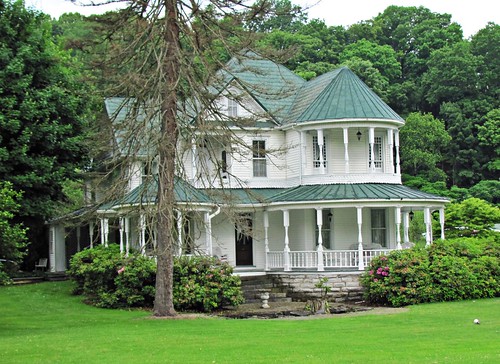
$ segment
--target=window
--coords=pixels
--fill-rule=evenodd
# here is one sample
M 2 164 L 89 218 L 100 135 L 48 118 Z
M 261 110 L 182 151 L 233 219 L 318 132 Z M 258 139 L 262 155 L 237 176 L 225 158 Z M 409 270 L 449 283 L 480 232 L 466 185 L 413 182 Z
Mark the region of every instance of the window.
M 371 221 L 372 239 L 372 243 L 376 244 L 380 244 L 382 246 L 386 246 L 386 217 L 384 209 L 371 209 Z
M 320 146 L 318 143 L 318 138 L 317 136 L 313 136 L 313 164 L 314 168 L 319 168 L 321 167 L 320 154 Z M 327 158 L 326 143 L 326 139 L 327 138 L 323 137 L 323 166 L 326 167 L 327 165 Z
M 238 104 L 233 100 L 228 98 L 228 116 L 231 117 L 237 117 L 238 115 Z
M 266 159 L 265 140 L 253 140 L 253 177 L 267 177 L 266 163 Z
M 228 174 L 227 170 L 228 166 L 227 157 L 227 153 L 224 149 L 221 153 L 220 169 L 221 175 L 222 178 L 226 179 L 228 178 Z
M 382 169 L 382 162 L 383 158 L 382 153 L 382 137 L 375 137 L 374 140 L 373 149 L 373 153 L 374 161 L 373 159 L 375 169 Z M 369 148 L 370 167 L 372 166 L 371 163 L 372 163 L 371 158 L 372 155 L 371 150 L 372 145 L 370 143 Z

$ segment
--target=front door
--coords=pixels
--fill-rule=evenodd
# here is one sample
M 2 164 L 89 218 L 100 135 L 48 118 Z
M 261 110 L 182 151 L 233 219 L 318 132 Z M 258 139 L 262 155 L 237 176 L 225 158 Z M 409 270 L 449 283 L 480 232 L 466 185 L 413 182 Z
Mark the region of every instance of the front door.
M 252 226 L 252 218 L 248 216 L 242 216 L 235 229 L 236 258 L 236 266 L 253 265 L 253 249 Z

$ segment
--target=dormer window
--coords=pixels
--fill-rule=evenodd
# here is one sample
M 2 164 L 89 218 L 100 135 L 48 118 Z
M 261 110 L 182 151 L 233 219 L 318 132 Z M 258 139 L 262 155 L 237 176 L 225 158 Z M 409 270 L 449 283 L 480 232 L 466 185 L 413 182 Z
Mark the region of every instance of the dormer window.
M 238 115 L 238 104 L 237 102 L 233 100 L 228 98 L 227 100 L 228 102 L 228 109 L 227 107 L 229 117 L 237 117 Z
M 313 164 L 314 168 L 320 168 L 321 166 L 321 150 L 322 148 L 323 160 L 323 165 L 326 169 L 327 163 L 326 139 L 327 138 L 323 137 L 323 145 L 321 149 L 321 147 L 318 143 L 318 138 L 317 136 L 313 136 Z

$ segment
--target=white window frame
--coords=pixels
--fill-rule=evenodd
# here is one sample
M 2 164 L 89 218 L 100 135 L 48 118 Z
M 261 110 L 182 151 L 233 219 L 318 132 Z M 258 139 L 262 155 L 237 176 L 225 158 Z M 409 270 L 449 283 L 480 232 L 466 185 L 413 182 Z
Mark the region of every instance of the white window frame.
M 387 239 L 388 235 L 387 222 L 386 209 L 380 208 L 380 209 L 374 207 L 371 211 L 371 235 L 372 243 L 377 243 L 382 245 L 382 247 L 387 247 Z M 375 216 L 377 214 L 380 216 Z
M 253 166 L 253 177 L 267 177 L 267 168 L 266 145 L 266 140 L 261 139 L 257 139 L 252 141 L 252 148 L 253 160 L 252 158 Z M 263 148 L 260 146 L 263 145 Z
M 227 115 L 230 117 L 237 117 L 238 115 L 239 107 L 238 103 L 234 100 L 229 98 L 227 98 Z
M 320 154 L 320 147 L 318 143 L 318 136 L 313 136 L 313 167 L 315 168 L 319 168 L 321 167 Z M 324 135 L 323 140 L 323 165 L 326 169 L 327 165 L 327 153 L 326 142 L 326 138 Z
M 381 136 L 375 136 L 374 139 L 373 148 L 374 148 L 373 152 L 374 160 L 373 159 L 375 170 L 383 170 L 383 162 L 384 158 L 383 147 L 383 137 Z M 372 154 L 371 151 L 372 146 L 373 145 L 369 144 L 369 166 L 371 167 L 372 160 L 371 159 Z

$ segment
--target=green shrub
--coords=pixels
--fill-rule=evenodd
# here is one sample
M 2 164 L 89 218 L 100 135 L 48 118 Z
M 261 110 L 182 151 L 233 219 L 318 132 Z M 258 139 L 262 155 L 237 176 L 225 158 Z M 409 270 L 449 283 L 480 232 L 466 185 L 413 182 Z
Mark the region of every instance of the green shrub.
M 110 307 L 122 306 L 127 307 L 152 307 L 154 302 L 155 290 L 156 266 L 155 260 L 141 255 L 135 254 L 124 260 L 123 266 L 118 269 L 115 281 L 116 289 L 114 292 L 115 305 L 110 305 Z
M 365 289 L 365 296 L 370 302 L 398 307 L 417 303 L 428 300 L 430 295 L 431 280 L 428 273 L 429 269 L 429 263 L 427 253 L 423 248 L 415 248 L 406 250 L 394 251 L 388 256 L 382 256 L 372 259 L 368 272 L 361 276 L 361 282 Z
M 232 275 L 233 269 L 228 263 L 222 262 L 215 258 L 209 257 L 180 257 L 174 261 L 174 305 L 177 310 L 192 310 L 209 312 L 226 305 L 231 305 L 235 306 L 243 302 L 243 298 L 240 287 L 241 284 L 240 277 Z
M 361 276 L 361 282 L 365 289 L 365 298 L 374 303 L 395 306 L 401 306 L 426 302 L 447 301 L 500 296 L 500 265 L 499 260 L 500 252 L 498 238 L 493 235 L 482 239 L 474 238 L 460 238 L 447 241 L 437 241 L 425 249 L 416 247 L 411 249 L 391 252 L 388 256 L 381 256 L 372 260 L 367 272 Z
M 3 270 L 3 265 L 0 261 L 0 286 L 4 285 L 8 285 L 12 284 L 12 280 L 8 274 Z
M 89 302 L 99 307 L 115 308 L 122 307 L 152 307 L 154 302 L 156 273 L 156 261 L 135 253 L 126 257 L 120 253 L 117 246 L 113 245 L 107 248 L 101 246 L 78 253 L 72 258 L 68 272 L 70 277 L 77 283 L 73 293 L 85 295 Z M 206 257 L 181 257 L 174 259 L 174 273 L 173 296 L 175 308 L 180 311 L 193 310 L 208 312 L 226 305 L 237 305 L 243 302 L 239 277 L 232 275 L 232 267 L 214 258 Z
M 99 295 L 114 291 L 115 287 L 115 279 L 117 275 L 117 271 L 122 265 L 122 256 L 120 253 L 119 248 L 116 244 L 112 244 L 108 247 L 100 245 L 93 248 L 84 250 L 74 255 L 70 262 L 70 267 L 68 273 L 72 280 L 76 282 L 76 286 L 73 293 L 76 294 L 84 294 L 90 301 L 98 300 Z

